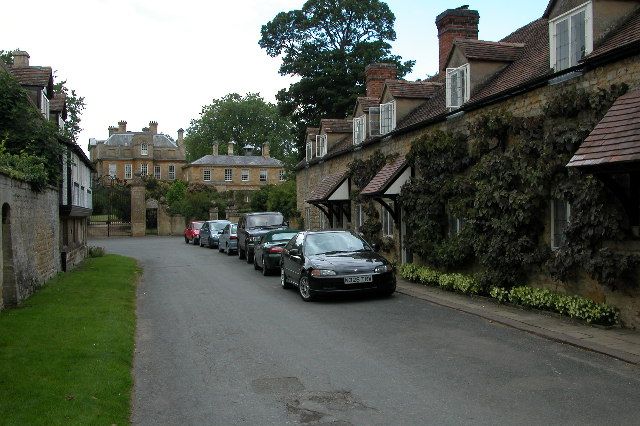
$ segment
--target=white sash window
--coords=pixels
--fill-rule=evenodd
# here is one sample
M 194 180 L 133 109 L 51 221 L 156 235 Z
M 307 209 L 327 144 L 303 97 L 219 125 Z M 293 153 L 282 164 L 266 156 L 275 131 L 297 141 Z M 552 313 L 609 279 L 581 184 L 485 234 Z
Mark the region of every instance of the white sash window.
M 396 114 L 395 101 L 391 101 L 380 105 L 380 134 L 383 135 L 388 133 L 394 130 L 396 126 Z
M 469 100 L 470 94 L 470 82 L 469 63 L 457 68 L 447 68 L 446 73 L 446 104 L 447 108 L 455 109 L 460 107 Z
M 353 119 L 353 142 L 356 146 L 360 144 L 365 140 L 366 132 L 366 114 L 361 116 Z

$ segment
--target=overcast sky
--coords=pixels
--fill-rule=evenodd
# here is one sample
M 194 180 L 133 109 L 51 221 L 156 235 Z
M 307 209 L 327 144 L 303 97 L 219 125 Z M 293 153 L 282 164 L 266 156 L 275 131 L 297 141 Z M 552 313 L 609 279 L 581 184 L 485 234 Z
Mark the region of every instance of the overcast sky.
M 279 60 L 270 58 L 259 48 L 260 28 L 279 12 L 300 8 L 304 0 L 244 0 L 226 1 L 204 0 L 18 0 L 4 2 L 1 8 L 0 49 L 9 50 L 19 48 L 29 53 L 31 65 L 51 66 L 57 73 L 57 79 L 63 79 L 85 99 L 87 107 L 82 117 L 83 130 L 77 142 L 86 150 L 88 138 L 106 139 L 108 126 L 126 119 L 129 130 L 139 131 L 152 120 L 159 121 L 159 131 L 176 138 L 177 128 L 187 128 L 191 119 L 197 118 L 202 106 L 230 92 L 258 92 L 269 101 L 274 102 L 277 91 L 294 81 L 278 74 Z M 416 60 L 414 71 L 407 79 L 421 78 L 438 71 L 437 36 L 434 20 L 438 13 L 466 3 L 440 0 L 388 0 L 388 4 L 396 17 L 397 40 L 393 44 L 393 53 Z M 547 4 L 546 0 L 519 2 L 511 0 L 484 0 L 467 3 L 480 13 L 480 39 L 497 40 L 541 16 Z

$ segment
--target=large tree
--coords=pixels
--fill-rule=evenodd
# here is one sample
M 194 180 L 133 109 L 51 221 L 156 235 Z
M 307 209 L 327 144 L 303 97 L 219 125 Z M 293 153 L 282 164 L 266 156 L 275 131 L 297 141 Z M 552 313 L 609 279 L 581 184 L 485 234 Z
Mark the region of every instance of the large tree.
M 300 80 L 277 94 L 278 106 L 281 114 L 291 117 L 296 126 L 298 153 L 304 153 L 304 134 L 306 126 L 318 126 L 320 118 L 344 118 L 354 105 L 357 97 L 364 94 L 364 70 L 368 64 L 376 62 L 396 63 L 400 77 L 410 71 L 415 61 L 402 62 L 399 56 L 391 54 L 390 42 L 396 39 L 394 28 L 395 17 L 386 3 L 376 0 L 308 0 L 301 9 L 278 13 L 274 19 L 262 27 L 260 45 L 272 57 L 282 56 L 280 74 L 298 76 Z
M 227 142 L 232 141 L 236 142 L 236 154 L 242 155 L 244 145 L 251 145 L 259 148 L 265 143 L 269 144 L 271 156 L 290 164 L 297 156 L 291 134 L 291 122 L 279 114 L 276 105 L 267 102 L 258 94 L 252 93 L 242 96 L 236 93 L 231 93 L 219 99 L 214 99 L 212 103 L 203 107 L 199 118 L 191 120 L 185 136 L 186 155 L 188 161 L 193 161 L 203 156 L 211 153 L 212 145 L 218 142 L 220 155 L 227 152 Z

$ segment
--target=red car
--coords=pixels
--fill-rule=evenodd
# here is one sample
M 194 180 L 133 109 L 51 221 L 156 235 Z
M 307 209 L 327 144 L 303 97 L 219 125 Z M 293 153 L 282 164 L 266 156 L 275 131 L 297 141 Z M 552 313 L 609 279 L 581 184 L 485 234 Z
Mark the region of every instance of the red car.
M 185 229 L 183 235 L 184 235 L 185 243 L 189 244 L 189 242 L 193 242 L 194 245 L 199 244 L 199 236 L 200 230 L 204 222 L 205 221 L 191 221 Z

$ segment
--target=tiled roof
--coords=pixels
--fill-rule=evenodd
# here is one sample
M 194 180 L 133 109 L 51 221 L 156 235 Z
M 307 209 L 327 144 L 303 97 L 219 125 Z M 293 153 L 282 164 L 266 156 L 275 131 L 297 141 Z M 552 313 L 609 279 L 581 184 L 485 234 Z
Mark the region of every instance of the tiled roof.
M 374 177 L 361 192 L 361 195 L 375 195 L 383 192 L 404 169 L 408 163 L 404 157 L 396 159 L 395 161 L 384 166 Z
M 10 70 L 15 79 L 22 85 L 28 86 L 49 87 L 53 85 L 53 78 L 52 69 L 49 67 L 39 67 L 35 66 L 23 67 L 19 67 L 11 66 Z
M 362 106 L 362 110 L 365 112 L 369 110 L 369 108 L 379 106 L 380 102 L 380 99 L 372 97 L 358 97 L 357 99 L 357 103 Z
M 523 53 L 524 43 L 519 43 L 497 42 L 479 40 L 465 39 L 457 39 L 453 44 L 460 49 L 467 59 L 473 59 L 489 61 L 511 62 L 517 59 Z M 454 52 L 452 48 L 451 53 Z
M 640 44 L 640 9 L 639 9 L 634 13 L 617 29 L 608 36 L 604 38 L 600 44 L 594 48 L 592 52 L 583 59 L 583 61 L 609 53 L 623 46 L 627 46 L 631 44 Z
M 341 172 L 326 176 L 315 188 L 306 201 L 311 202 L 326 201 L 338 188 L 344 181 L 347 177 L 347 172 Z
M 592 166 L 640 160 L 640 90 L 636 90 L 618 98 L 607 113 L 581 145 L 569 162 L 567 166 L 574 167 Z
M 133 138 L 136 133 L 130 132 L 132 133 L 119 133 L 111 135 L 104 143 L 105 145 L 114 146 L 131 146 L 132 144 Z M 162 134 L 154 134 L 153 137 L 153 147 L 159 147 L 176 148 L 177 146 L 175 142 L 170 138 L 166 135 Z
M 66 97 L 65 93 L 61 92 L 55 92 L 54 98 L 50 102 L 50 111 L 56 113 L 62 112 L 65 119 L 66 117 Z
M 276 167 L 281 167 L 284 165 L 281 161 L 271 157 L 255 156 L 224 155 L 223 155 L 207 155 L 191 163 L 185 167 L 192 165 L 228 166 L 253 166 Z
M 386 89 L 391 93 L 394 98 L 408 98 L 427 99 L 433 96 L 435 92 L 442 84 L 440 83 L 417 81 L 419 82 L 414 82 L 402 80 L 386 80 L 385 83 Z
M 352 120 L 344 119 L 321 119 L 321 123 L 320 128 L 324 133 L 352 133 L 353 129 Z

